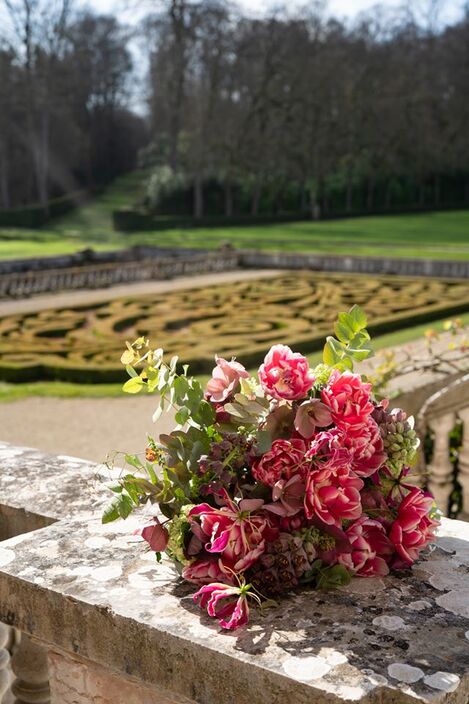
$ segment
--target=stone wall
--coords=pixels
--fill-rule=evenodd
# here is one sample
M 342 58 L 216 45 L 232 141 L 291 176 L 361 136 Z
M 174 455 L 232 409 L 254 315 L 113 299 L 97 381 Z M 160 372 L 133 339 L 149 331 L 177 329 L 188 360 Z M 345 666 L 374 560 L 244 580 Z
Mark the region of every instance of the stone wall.
M 315 271 L 323 271 L 372 274 L 389 274 L 409 276 L 424 276 L 448 278 L 469 278 L 469 261 L 410 258 L 404 257 L 400 258 L 330 255 L 325 255 L 305 253 L 274 253 L 251 250 L 243 250 L 240 255 L 240 265 L 244 267 L 263 268 L 296 269 L 309 269 Z

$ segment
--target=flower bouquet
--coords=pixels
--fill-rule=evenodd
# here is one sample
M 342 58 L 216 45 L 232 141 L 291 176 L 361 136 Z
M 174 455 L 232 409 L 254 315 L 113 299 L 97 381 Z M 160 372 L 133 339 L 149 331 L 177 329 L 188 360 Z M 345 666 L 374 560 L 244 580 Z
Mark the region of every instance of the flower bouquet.
M 144 337 L 128 345 L 121 358 L 130 376 L 123 389 L 133 394 L 144 390 L 160 395 L 154 421 L 167 409 L 175 412 L 176 429 L 149 441 L 144 457 L 125 455 L 125 460 L 135 471 L 123 475 L 112 487 L 116 497 L 103 515 L 103 523 L 128 516 L 135 507 L 152 504 L 150 522 L 138 531 L 159 560 L 163 551 L 174 561 L 183 579 L 198 586 L 193 599 L 224 627 L 231 630 L 248 622 L 250 599 L 262 604 L 305 584 L 324 589 L 345 585 L 353 577 L 385 576 L 391 570 L 409 567 L 433 538 L 438 516 L 430 495 L 408 483 L 407 476 L 415 458 L 418 442 L 412 421 L 402 410 L 389 410 L 387 401 L 374 398 L 371 384 L 353 370 L 353 361 L 362 361 L 371 354 L 366 316 L 356 305 L 347 313 L 341 313 L 335 325 L 335 337 L 327 337 L 322 363 L 312 370 L 305 357 L 282 344 L 271 347 L 254 378 L 238 361 L 216 357 L 216 365 L 205 389 L 197 379 L 189 376 L 187 365 L 179 372 L 177 357 L 166 363 L 161 349 L 152 350 Z

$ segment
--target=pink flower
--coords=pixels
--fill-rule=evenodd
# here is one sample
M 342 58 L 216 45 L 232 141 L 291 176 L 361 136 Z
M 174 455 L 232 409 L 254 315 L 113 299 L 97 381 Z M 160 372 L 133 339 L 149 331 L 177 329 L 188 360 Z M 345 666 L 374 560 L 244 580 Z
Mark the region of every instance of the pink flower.
M 326 427 L 332 423 L 332 416 L 329 408 L 318 399 L 315 398 L 304 402 L 299 407 L 295 417 L 294 426 L 297 432 L 303 437 L 307 439 L 311 438 L 314 434 L 316 427 Z
M 300 474 L 295 474 L 288 480 L 282 479 L 276 482 L 273 488 L 272 497 L 274 503 L 265 505 L 265 509 L 282 517 L 290 517 L 300 512 L 303 508 L 305 491 L 305 485 Z
M 260 482 L 269 486 L 273 486 L 281 479 L 289 479 L 295 474 L 300 472 L 305 462 L 306 445 L 302 440 L 298 439 L 285 440 L 283 439 L 278 439 L 273 442 L 270 450 L 253 462 L 252 473 L 255 479 Z
M 213 370 L 212 377 L 207 384 L 206 390 L 208 399 L 215 403 L 223 403 L 236 392 L 240 379 L 250 377 L 243 365 L 233 360 L 229 361 L 217 356 L 216 359 L 216 366 Z
M 384 450 L 384 443 L 377 423 L 369 416 L 364 424 L 347 432 L 345 436 L 345 446 L 352 452 L 352 470 L 359 476 L 364 477 L 368 477 L 375 473 L 383 464 L 387 460 L 387 455 Z
M 149 545 L 154 552 L 161 552 L 165 550 L 169 539 L 168 530 L 155 519 L 155 521 L 134 531 L 134 535 L 140 535 Z
M 274 398 L 292 400 L 305 398 L 314 383 L 314 377 L 305 357 L 298 353 L 293 353 L 289 347 L 284 345 L 274 345 L 266 356 L 263 363 L 259 369 L 259 379 L 265 392 Z
M 203 543 L 205 551 L 210 554 L 220 554 L 220 563 L 224 571 L 239 573 L 249 568 L 265 550 L 265 541 L 276 533 L 272 528 L 267 513 L 254 513 L 263 506 L 263 500 L 251 499 L 244 499 L 237 504 L 226 495 L 225 499 L 226 505 L 219 508 L 215 508 L 207 504 L 201 504 L 192 508 L 188 514 L 193 534 Z
M 417 559 L 419 554 L 435 537 L 434 531 L 439 522 L 429 517 L 433 502 L 433 498 L 419 489 L 414 487 L 399 505 L 397 518 L 392 524 L 389 537 L 395 547 L 399 557 L 405 565 L 412 565 Z
M 372 384 L 362 382 L 360 375 L 349 372 L 342 373 L 335 369 L 331 374 L 327 385 L 321 392 L 322 400 L 330 410 L 334 421 L 338 427 L 348 431 L 350 426 L 355 427 L 365 424 L 374 407 L 370 399 Z
M 338 556 L 338 562 L 345 566 L 350 572 L 360 576 L 386 576 L 389 572 L 387 561 L 395 550 L 387 536 L 383 525 L 378 521 L 362 515 L 358 520 L 349 526 L 345 532 L 352 548 L 351 552 L 343 553 Z
M 200 590 L 193 595 L 193 600 L 200 605 L 200 607 L 207 610 L 208 615 L 219 620 L 220 626 L 225 629 L 232 630 L 244 625 L 248 623 L 249 617 L 249 607 L 247 601 L 247 597 L 248 591 L 246 587 L 236 587 L 216 582 L 202 587 Z
M 233 575 L 223 570 L 223 566 L 219 558 L 215 556 L 210 556 L 197 559 L 190 564 L 185 566 L 182 572 L 182 576 L 184 580 L 197 584 L 208 584 L 214 581 L 223 581 L 231 584 L 233 580 Z
M 352 455 L 349 449 L 345 447 L 346 436 L 340 429 L 333 429 L 328 431 L 322 431 L 315 436 L 306 454 L 306 458 L 310 466 L 314 469 L 327 469 L 334 470 L 341 468 L 350 469 L 352 460 Z
M 316 517 L 326 524 L 340 527 L 342 520 L 353 520 L 359 518 L 362 512 L 360 496 L 360 491 L 363 487 L 363 481 L 349 472 L 348 468 L 340 467 L 334 470 L 327 468 L 309 471 L 306 480 L 305 512 L 308 519 Z

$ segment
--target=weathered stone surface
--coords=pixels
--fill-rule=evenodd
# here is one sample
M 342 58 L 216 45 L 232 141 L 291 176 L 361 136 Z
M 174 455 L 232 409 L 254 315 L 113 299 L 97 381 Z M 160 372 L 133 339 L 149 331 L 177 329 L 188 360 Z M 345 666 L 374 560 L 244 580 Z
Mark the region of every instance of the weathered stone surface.
M 131 680 L 110 672 L 91 663 L 77 658 L 54 652 L 49 652 L 49 672 L 51 692 L 51 704 L 117 704 L 194 704 L 185 698 L 175 698 L 171 695 L 146 686 L 136 680 Z
M 103 526 L 97 516 L 75 516 L 28 534 L 21 535 L 2 542 L 1 549 L 16 556 L 0 567 L 0 620 L 13 624 L 64 651 L 72 653 L 107 669 L 201 704 L 269 704 L 282 701 L 292 704 L 326 704 L 357 701 L 368 704 L 406 704 L 417 701 L 439 704 L 467 704 L 469 695 L 469 617 L 456 606 L 467 590 L 469 567 L 469 524 L 444 520 L 437 546 L 410 572 L 376 581 L 355 579 L 347 589 L 328 593 L 302 591 L 282 600 L 278 608 L 254 612 L 249 626 L 233 634 L 225 632 L 195 607 L 190 597 L 193 588 L 180 582 L 169 561 L 159 565 L 132 534 L 136 520 Z M 71 492 L 78 470 L 70 469 L 71 503 L 86 510 L 86 492 Z M 90 478 L 91 465 L 80 465 L 80 476 Z M 46 498 L 37 499 L 47 514 Z M 14 491 L 17 509 L 21 500 Z M 63 492 L 61 505 L 68 503 Z

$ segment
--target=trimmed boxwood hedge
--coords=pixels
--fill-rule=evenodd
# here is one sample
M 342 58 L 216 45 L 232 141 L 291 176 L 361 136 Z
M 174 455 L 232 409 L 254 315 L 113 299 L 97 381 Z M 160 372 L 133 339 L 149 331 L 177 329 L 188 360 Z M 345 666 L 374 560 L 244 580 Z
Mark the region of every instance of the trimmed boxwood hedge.
M 126 208 L 113 211 L 113 226 L 116 231 L 124 232 L 141 231 L 162 231 L 174 229 L 185 229 L 219 227 L 259 225 L 308 220 L 308 214 L 304 213 L 254 216 L 244 215 L 228 217 L 222 216 L 208 216 L 200 218 L 173 216 L 155 216 L 144 211 Z
M 265 279 L 242 281 L 234 284 L 167 292 L 163 295 L 118 299 L 101 304 L 10 316 L 0 319 L 0 380 L 15 382 L 50 379 L 90 383 L 120 382 L 126 377 L 119 360 L 126 340 L 131 341 L 141 335 L 147 335 L 170 356 L 175 354 L 196 373 L 211 372 L 215 352 L 224 357 L 238 356 L 247 366 L 257 366 L 271 345 L 279 342 L 291 345 L 296 351 L 308 353 L 321 348 L 338 311 L 357 303 L 367 311 L 370 323 L 369 328 L 374 334 L 387 332 L 452 315 L 469 310 L 469 290 L 466 281 L 437 279 L 316 273 L 298 271 Z
M 74 209 L 83 202 L 87 195 L 86 191 L 79 191 L 49 201 L 48 209 L 40 205 L 33 205 L 20 208 L 6 209 L 0 210 L 0 227 L 8 227 L 34 229 L 40 228 L 50 219 L 67 213 Z

